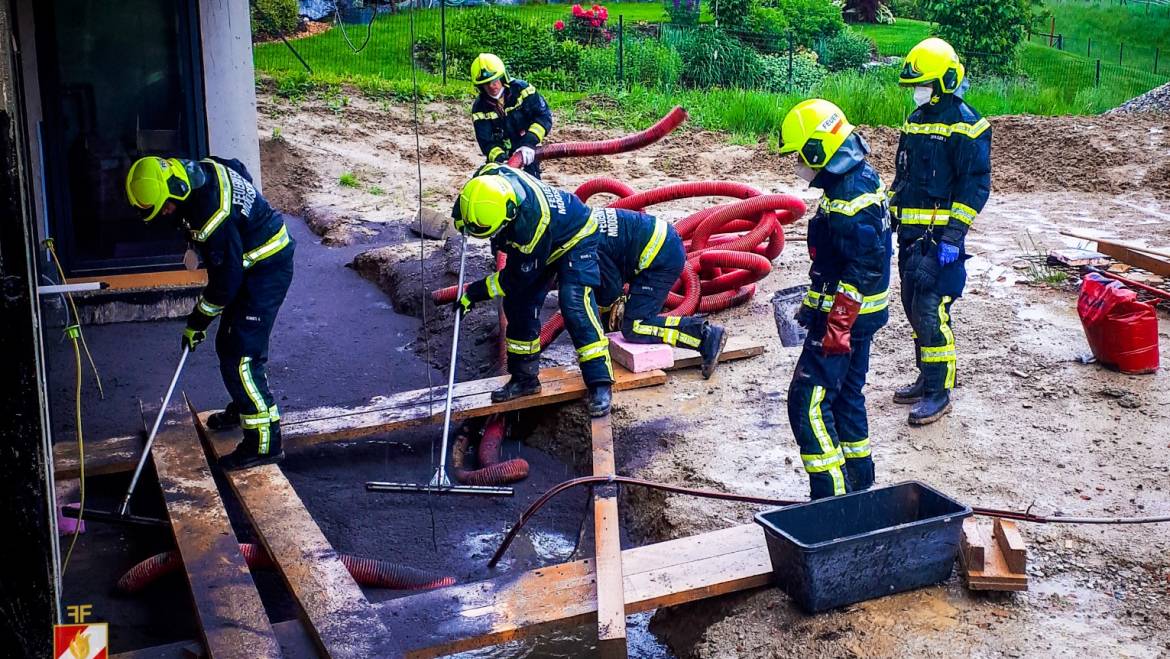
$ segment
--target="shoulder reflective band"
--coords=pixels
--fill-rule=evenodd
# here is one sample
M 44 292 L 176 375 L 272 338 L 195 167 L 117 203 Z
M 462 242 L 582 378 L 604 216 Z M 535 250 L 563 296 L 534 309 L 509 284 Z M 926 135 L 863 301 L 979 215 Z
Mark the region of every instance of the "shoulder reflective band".
M 219 191 L 219 207 L 205 223 L 201 229 L 194 233 L 193 238 L 199 242 L 205 242 L 230 214 L 232 199 L 232 191 L 230 179 L 223 165 L 212 162 L 215 169 Z
M 532 189 L 532 195 L 539 204 L 540 217 L 536 229 L 530 242 L 524 245 L 513 243 L 523 254 L 531 254 L 545 233 L 551 218 L 551 213 L 545 192 L 557 193 L 545 184 L 521 170 L 508 168 L 507 172 L 517 175 L 523 181 Z
M 975 139 L 991 126 L 985 118 L 981 118 L 973 124 L 961 122 L 952 124 L 934 123 L 922 123 L 924 124 L 905 122 L 901 131 L 908 134 L 920 134 L 949 136 L 953 134 L 960 134 Z
M 534 122 L 528 128 L 528 132 L 536 136 L 538 140 L 538 142 L 543 140 L 546 134 L 544 127 L 538 123 Z
M 651 237 L 644 247 L 639 258 L 636 274 L 641 272 L 650 266 L 660 251 L 663 245 L 668 232 L 667 223 L 661 219 L 656 219 L 655 226 Z
M 278 253 L 291 242 L 287 232 L 287 227 L 282 224 L 280 230 L 266 242 L 260 246 L 248 252 L 243 255 L 243 267 L 247 269 L 259 262 Z
M 874 205 L 881 205 L 885 200 L 885 195 L 880 192 L 867 193 L 860 195 L 850 200 L 833 200 L 826 198 L 822 199 L 820 207 L 830 212 L 842 214 L 848 216 L 853 216 L 865 208 Z
M 535 87 L 529 86 L 522 90 L 518 95 L 516 101 L 512 106 L 505 108 L 505 113 L 510 113 L 521 105 L 528 96 L 536 92 Z

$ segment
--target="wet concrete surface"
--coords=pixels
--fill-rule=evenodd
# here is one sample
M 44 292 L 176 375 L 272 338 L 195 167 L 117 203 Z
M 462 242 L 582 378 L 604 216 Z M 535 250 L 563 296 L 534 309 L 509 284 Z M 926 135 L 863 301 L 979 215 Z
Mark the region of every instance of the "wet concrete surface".
M 428 482 L 433 472 L 432 444 L 439 441 L 438 427 L 417 429 L 362 443 L 324 446 L 289 454 L 281 467 L 330 542 L 338 551 L 381 558 L 469 581 L 567 560 L 574 548 L 585 507 L 585 493 L 571 492 L 553 501 L 526 527 L 501 565 L 490 572 L 485 565 L 506 530 L 530 502 L 554 484 L 577 475 L 569 466 L 512 439 L 505 443 L 505 457 L 524 456 L 532 465 L 530 478 L 518 484 L 513 498 L 367 493 L 366 480 Z M 274 330 L 269 365 L 270 382 L 283 410 L 363 403 L 373 396 L 429 386 L 425 362 L 404 346 L 418 335 L 418 320 L 395 313 L 384 294 L 344 265 L 369 244 L 338 248 L 324 248 L 299 219 L 289 218 L 288 227 L 298 241 L 294 282 Z M 184 575 L 172 574 L 132 597 L 114 593 L 115 581 L 139 560 L 174 547 L 169 530 L 91 523 L 74 551 L 64 584 L 65 604 L 91 603 L 96 619 L 110 622 L 111 651 L 118 652 L 198 637 Z M 84 330 L 106 388 L 106 400 L 100 400 L 88 374 L 83 395 L 83 425 L 87 442 L 142 430 L 138 398 L 159 400 L 177 361 L 183 320 L 90 326 Z M 56 441 L 73 441 L 73 350 L 49 328 L 46 342 L 53 428 Z M 226 403 L 211 340 L 192 355 L 179 385 L 202 410 Z M 293 618 L 297 611 L 275 571 L 258 571 L 254 577 L 273 621 Z M 129 480 L 128 474 L 87 479 L 87 508 L 112 510 Z M 165 516 L 156 478 L 148 467 L 135 497 L 135 514 Z M 505 656 L 570 656 L 583 642 L 569 634 Z M 255 540 L 237 503 L 221 481 L 227 509 L 241 541 Z M 374 602 L 409 594 L 402 591 L 367 590 Z M 592 553 L 587 537 L 576 558 Z M 431 382 L 441 385 L 446 378 L 432 369 Z M 61 501 L 76 501 L 75 489 Z

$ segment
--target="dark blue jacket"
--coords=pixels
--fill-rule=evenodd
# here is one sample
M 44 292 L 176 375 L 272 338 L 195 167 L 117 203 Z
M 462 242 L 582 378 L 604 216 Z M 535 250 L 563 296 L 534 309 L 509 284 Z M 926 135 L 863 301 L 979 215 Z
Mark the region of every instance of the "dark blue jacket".
M 189 197 L 178 204 L 178 214 L 188 229 L 192 243 L 200 253 L 208 274 L 208 283 L 195 309 L 188 318 L 188 325 L 196 329 L 204 329 L 235 299 L 246 272 L 259 264 L 292 258 L 295 242 L 288 233 L 281 214 L 274 211 L 262 195 L 253 186 L 250 174 L 240 161 L 212 157 L 189 165 L 193 188 Z
M 667 244 L 678 240 L 675 228 L 666 221 L 638 211 L 619 209 L 602 208 L 592 210 L 598 225 L 598 259 L 601 270 L 602 283 L 597 298 L 599 306 L 608 307 L 622 294 L 624 285 L 632 281 L 639 274 L 653 265 Z
M 546 102 L 533 86 L 520 79 L 511 79 L 507 83 L 499 102 L 481 93 L 472 104 L 472 116 L 477 142 L 488 162 L 503 163 L 510 157 L 514 150 L 522 146 L 537 147 L 552 128 L 552 114 Z
M 888 322 L 888 292 L 893 251 L 885 191 L 878 174 L 866 161 L 862 160 L 839 176 L 822 170 L 810 185 L 824 189 L 824 196 L 808 227 L 808 247 L 812 263 L 810 270 L 810 289 L 804 301 L 803 319 L 811 334 L 819 335 L 823 332 L 836 295 L 846 294 L 862 300 L 861 311 L 851 333 L 855 339 L 869 337 Z
M 905 245 L 923 236 L 933 222 L 935 239 L 962 246 L 967 231 L 989 198 L 991 177 L 990 158 L 992 130 L 989 123 L 955 94 L 944 94 L 937 103 L 919 106 L 903 125 L 896 160 L 896 176 L 892 187 L 891 212 L 898 227 L 899 245 Z
M 505 165 L 487 164 L 480 168 L 475 175 L 498 174 L 508 179 L 518 194 L 518 209 L 516 218 L 504 226 L 492 239 L 493 247 L 506 253 L 508 258 L 504 269 L 472 284 L 467 291 L 471 299 L 481 301 L 518 291 L 525 291 L 541 282 L 548 267 L 577 245 L 588 245 L 595 251 L 597 221 L 591 215 L 591 210 L 574 195 L 552 187 L 522 171 Z

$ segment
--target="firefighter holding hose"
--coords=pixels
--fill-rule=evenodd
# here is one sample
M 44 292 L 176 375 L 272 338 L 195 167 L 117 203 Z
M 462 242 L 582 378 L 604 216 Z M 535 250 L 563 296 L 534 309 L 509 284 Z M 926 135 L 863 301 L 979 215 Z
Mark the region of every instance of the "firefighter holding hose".
M 587 404 L 591 416 L 600 417 L 609 414 L 613 373 L 607 339 L 600 321 L 595 292 L 601 282 L 597 251 L 597 220 L 575 195 L 548 186 L 526 172 L 503 165 L 484 164 L 464 186 L 451 213 L 458 231 L 476 238 L 490 238 L 494 247 L 507 255 L 505 268 L 469 285 L 454 302 L 466 313 L 474 304 L 501 297 L 507 322 L 506 338 L 507 366 L 511 378 L 503 387 L 492 392 L 492 401 L 501 402 L 540 392 L 539 362 L 542 346 L 540 312 L 552 277 L 557 279 L 560 310 L 577 353 L 582 375 L 589 392 Z
M 982 210 L 990 194 L 991 126 L 962 99 L 967 88 L 963 67 L 953 48 L 941 39 L 929 38 L 916 45 L 905 58 L 899 81 L 902 86 L 913 86 L 916 107 L 902 127 L 890 204 L 897 231 L 902 304 L 912 327 L 918 375 L 914 383 L 895 391 L 894 403 L 913 404 L 908 417 L 910 425 L 924 425 L 936 421 L 951 410 L 950 390 L 954 387 L 957 367 L 956 349 L 951 324 L 951 304 L 962 294 L 965 283 L 965 237 L 977 214 Z
M 482 53 L 472 62 L 470 76 L 479 93 L 472 106 L 472 116 L 477 142 L 488 163 L 506 163 L 513 153 L 519 154 L 524 171 L 536 178 L 540 179 L 540 168 L 535 156 L 535 150 L 547 136 L 552 127 L 552 113 L 543 97 L 526 81 L 509 76 L 501 59 L 494 54 Z
M 662 343 L 697 351 L 702 356 L 702 377 L 710 379 L 726 341 L 725 329 L 695 316 L 667 316 L 659 315 L 670 292 L 683 270 L 687 259 L 683 242 L 673 225 L 647 214 L 630 210 L 605 208 L 593 210 L 593 217 L 597 220 L 599 237 L 598 252 L 602 280 L 597 299 L 602 315 L 609 314 L 610 329 L 620 329 L 624 338 L 632 343 Z M 629 295 L 623 295 L 623 289 L 629 284 Z
M 208 274 L 208 283 L 186 323 L 181 345 L 193 351 L 206 337 L 208 327 L 217 317 L 222 317 L 215 340 L 222 378 L 232 400 L 225 409 L 210 416 L 207 424 L 216 431 L 242 425 L 243 439 L 233 452 L 218 460 L 224 470 L 241 469 L 279 461 L 283 457 L 278 407 L 268 385 L 266 370 L 269 342 L 275 319 L 292 281 L 295 242 L 288 233 L 281 214 L 273 209 L 254 187 L 249 173 L 239 160 L 214 158 L 199 161 L 153 157 L 139 158 L 126 174 L 126 191 L 129 201 L 148 223 L 160 215 L 174 217 L 200 253 Z
M 782 121 L 780 153 L 798 153 L 797 175 L 825 192 L 816 213 L 809 223 L 807 242 L 811 262 L 811 284 L 797 318 L 809 330 L 788 391 L 787 412 L 810 481 L 810 497 L 815 499 L 868 489 L 875 480 L 863 390 L 868 370 L 872 336 L 888 321 L 888 291 L 892 253 L 890 223 L 885 192 L 879 175 L 866 159 L 870 149 L 839 108 L 826 100 L 812 99 L 797 104 Z

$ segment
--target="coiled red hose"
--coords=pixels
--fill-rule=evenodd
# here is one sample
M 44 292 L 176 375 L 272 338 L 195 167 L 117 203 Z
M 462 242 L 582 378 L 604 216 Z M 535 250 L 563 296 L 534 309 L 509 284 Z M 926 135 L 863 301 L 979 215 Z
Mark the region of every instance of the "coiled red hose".
M 451 461 L 454 478 L 461 483 L 472 485 L 502 485 L 519 481 L 527 477 L 529 472 L 529 464 L 521 457 L 499 462 L 499 441 L 494 441 L 495 453 L 489 457 L 489 464 L 482 464 L 480 469 L 472 469 L 465 467 L 465 456 L 472 441 L 464 428 L 453 443 Z M 502 417 L 494 415 L 499 418 L 500 427 L 498 431 L 502 442 Z M 484 435 L 488 435 L 488 429 L 486 425 Z M 479 449 L 483 450 L 482 441 Z M 491 430 L 494 435 L 496 430 Z
M 339 558 L 358 584 L 363 586 L 403 590 L 426 590 L 449 586 L 455 583 L 454 577 L 448 576 L 437 577 L 420 570 L 379 559 L 352 556 L 340 553 Z M 161 577 L 181 569 L 183 564 L 179 550 L 170 550 L 147 558 L 130 569 L 117 582 L 118 591 L 129 594 L 139 592 Z M 239 547 L 249 569 L 264 569 L 273 567 L 273 562 L 260 545 L 249 543 L 240 543 Z
M 687 113 L 682 107 L 676 106 L 665 116 L 649 128 L 627 136 L 602 141 L 557 143 L 538 148 L 535 155 L 536 161 L 589 156 L 612 155 L 626 152 L 642 148 L 659 140 L 671 132 L 687 119 Z M 521 167 L 522 163 L 519 154 L 513 154 L 507 164 L 512 167 Z

